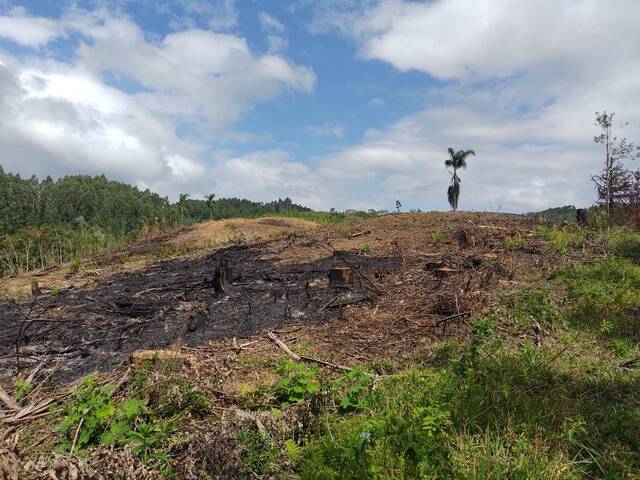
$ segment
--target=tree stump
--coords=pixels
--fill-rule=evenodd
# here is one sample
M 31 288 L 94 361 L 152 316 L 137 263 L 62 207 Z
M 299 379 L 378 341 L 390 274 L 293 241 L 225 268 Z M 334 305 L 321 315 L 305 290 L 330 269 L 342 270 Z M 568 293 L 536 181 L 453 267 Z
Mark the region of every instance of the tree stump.
M 213 286 L 216 293 L 226 294 L 232 282 L 232 269 L 223 259 L 214 270 Z
M 330 286 L 334 288 L 339 287 L 343 287 L 351 283 L 352 279 L 352 272 L 351 268 L 345 267 L 335 267 L 330 269 L 328 273 L 329 282 Z
M 576 220 L 579 226 L 588 226 L 588 220 L 587 209 L 577 209 L 576 212 Z
M 475 238 L 472 234 L 463 229 L 459 229 L 461 230 L 456 231 L 455 236 L 460 248 L 471 247 L 475 247 L 476 243 Z

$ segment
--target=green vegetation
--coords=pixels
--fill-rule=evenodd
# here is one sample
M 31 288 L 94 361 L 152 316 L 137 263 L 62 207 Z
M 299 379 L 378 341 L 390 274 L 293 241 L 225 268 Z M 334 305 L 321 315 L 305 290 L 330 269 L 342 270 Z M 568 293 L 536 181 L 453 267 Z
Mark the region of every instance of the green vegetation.
M 538 232 L 541 236 L 547 240 L 549 248 L 552 251 L 565 254 L 568 246 L 574 246 L 578 247 L 582 245 L 586 239 L 586 235 L 584 231 L 571 229 L 567 227 L 558 228 L 556 227 L 552 227 L 540 226 Z
M 514 235 L 508 236 L 504 238 L 505 246 L 508 250 L 518 250 L 524 248 L 525 244 L 524 240 L 521 236 L 519 232 Z
M 431 237 L 432 243 L 435 245 L 439 245 L 443 243 L 445 239 L 445 235 L 442 231 L 438 230 L 439 231 L 432 232 Z
M 567 206 L 551 208 L 538 212 L 527 214 L 530 216 L 538 216 L 555 223 L 567 222 L 574 223 L 576 222 L 576 207 L 572 205 L 567 205 Z

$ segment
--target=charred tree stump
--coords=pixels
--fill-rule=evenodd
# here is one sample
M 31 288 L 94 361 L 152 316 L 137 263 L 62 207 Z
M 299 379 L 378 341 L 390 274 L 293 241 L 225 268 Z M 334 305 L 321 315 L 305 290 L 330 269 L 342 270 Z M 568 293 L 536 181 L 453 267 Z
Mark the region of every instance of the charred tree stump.
M 345 267 L 335 267 L 330 269 L 328 273 L 329 283 L 332 288 L 342 288 L 346 286 L 352 282 L 352 272 L 351 268 Z
M 460 248 L 475 247 L 476 243 L 475 237 L 470 233 L 463 229 L 459 229 L 461 230 L 456 231 L 455 236 L 456 239 Z
M 215 269 L 214 273 L 213 284 L 214 289 L 216 293 L 226 294 L 230 287 L 232 282 L 232 270 L 230 266 L 225 261 L 221 261 Z
M 588 220 L 587 209 L 577 209 L 576 212 L 576 220 L 579 226 L 588 226 Z

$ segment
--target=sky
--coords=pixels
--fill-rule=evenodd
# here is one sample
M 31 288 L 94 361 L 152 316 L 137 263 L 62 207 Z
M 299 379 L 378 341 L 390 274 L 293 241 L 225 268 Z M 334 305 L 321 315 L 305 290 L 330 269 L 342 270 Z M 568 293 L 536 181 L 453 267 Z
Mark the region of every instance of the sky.
M 209 193 L 266 201 L 286 196 L 315 209 L 393 209 L 398 199 L 405 209 L 446 210 L 449 175 L 444 165 L 448 148 L 476 150 L 462 176 L 460 209 L 523 212 L 570 204 L 588 207 L 596 196 L 590 177 L 598 171 L 603 160 L 602 147 L 593 143 L 595 111 L 615 111 L 617 121 L 630 123 L 617 132 L 640 143 L 640 3 L 636 0 L 203 0 L 36 0 L 22 1 L 0 0 L 0 164 L 8 171 L 29 175 L 103 174 L 176 199 L 182 191 L 198 199 Z

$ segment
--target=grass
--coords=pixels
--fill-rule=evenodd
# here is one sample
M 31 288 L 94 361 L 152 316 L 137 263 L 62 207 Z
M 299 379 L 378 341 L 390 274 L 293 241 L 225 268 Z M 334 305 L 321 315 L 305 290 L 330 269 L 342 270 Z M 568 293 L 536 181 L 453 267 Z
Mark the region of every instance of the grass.
M 432 244 L 435 245 L 439 245 L 443 243 L 445 239 L 445 235 L 442 231 L 438 230 L 434 232 L 432 232 L 431 236 Z
M 519 232 L 514 235 L 508 236 L 504 238 L 505 246 L 508 250 L 518 250 L 524 248 L 525 244 L 524 240 L 521 236 Z
M 544 226 L 540 226 L 538 232 L 547 242 L 550 251 L 565 254 L 568 246 L 573 246 L 578 247 L 582 246 L 586 239 L 586 235 L 583 230 L 575 229 L 571 229 L 567 227 L 560 228 L 554 227 L 552 228 Z

